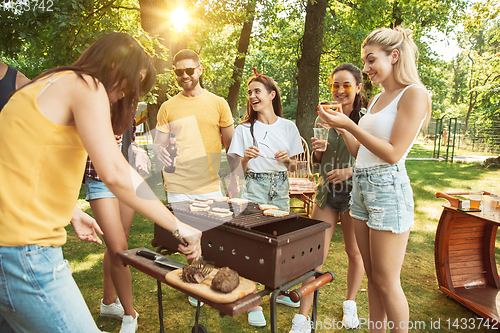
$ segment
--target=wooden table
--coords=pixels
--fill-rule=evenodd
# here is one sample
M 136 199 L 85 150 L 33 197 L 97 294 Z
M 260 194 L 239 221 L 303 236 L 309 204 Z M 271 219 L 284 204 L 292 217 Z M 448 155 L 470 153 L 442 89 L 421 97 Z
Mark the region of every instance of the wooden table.
M 139 250 L 155 252 L 142 247 L 119 252 L 117 256 L 121 259 L 123 263 L 131 266 L 154 278 L 158 281 L 158 299 L 160 328 L 160 332 L 163 332 L 163 313 L 162 302 L 161 283 L 164 283 L 178 290 L 203 302 L 209 306 L 217 310 L 222 314 L 232 316 L 236 316 L 245 312 L 249 309 L 260 304 L 261 300 L 261 296 L 259 294 L 255 293 L 250 294 L 232 303 L 221 304 L 210 301 L 198 295 L 195 295 L 184 289 L 172 285 L 165 280 L 165 275 L 175 269 L 160 265 L 149 259 L 137 255 L 136 252 Z M 199 307 L 197 307 L 197 314 L 195 326 L 198 326 Z
M 300 208 L 305 210 L 305 213 L 301 214 L 309 217 L 310 215 L 311 206 L 313 203 L 313 197 L 315 193 L 315 189 L 316 183 L 306 178 L 289 178 L 289 195 L 290 199 L 294 198 L 298 199 L 303 202 L 303 206 L 292 206 L 289 208 Z
M 462 203 L 459 199 L 449 198 L 447 194 L 437 193 L 436 197 L 444 197 L 451 202 L 445 205 L 437 228 L 435 242 L 435 263 L 439 289 L 483 318 L 500 322 L 500 281 L 497 270 L 495 256 L 495 239 L 500 220 L 492 216 L 485 216 L 480 212 L 465 212 L 458 210 Z
M 274 290 L 266 289 L 248 295 L 232 303 L 227 303 L 223 304 L 210 301 L 198 295 L 193 294 L 186 290 L 178 286 L 173 285 L 165 279 L 165 275 L 175 269 L 160 265 L 149 259 L 142 257 L 135 253 L 139 250 L 155 252 L 142 247 L 119 252 L 118 256 L 125 265 L 129 265 L 156 279 L 158 287 L 157 293 L 158 297 L 158 308 L 160 328 L 160 332 L 164 333 L 163 322 L 163 313 L 161 283 L 164 283 L 176 289 L 205 303 L 209 306 L 217 310 L 224 315 L 235 316 L 246 312 L 247 310 L 260 304 L 262 297 L 270 294 L 270 314 L 271 320 L 270 327 L 271 333 L 277 333 L 277 298 L 281 295 L 289 296 L 293 299 L 291 294 L 300 290 L 300 297 L 312 292 L 314 293 L 313 299 L 311 320 L 315 324 L 317 316 L 317 308 L 319 296 L 319 288 L 334 279 L 335 275 L 331 272 L 324 273 L 312 270 Z M 196 309 L 195 325 L 191 331 L 203 333 L 207 332 L 206 328 L 202 325 L 197 324 L 200 312 L 200 302 Z M 305 286 L 291 292 L 288 290 L 312 277 L 317 278 Z M 311 333 L 316 331 L 312 328 Z

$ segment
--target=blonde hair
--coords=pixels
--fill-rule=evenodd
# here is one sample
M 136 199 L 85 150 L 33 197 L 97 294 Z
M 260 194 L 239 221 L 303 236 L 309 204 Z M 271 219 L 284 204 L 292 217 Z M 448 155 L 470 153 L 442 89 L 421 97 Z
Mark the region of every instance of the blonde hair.
M 375 30 L 366 38 L 362 44 L 362 49 L 367 45 L 379 45 L 388 55 L 394 50 L 398 50 L 399 54 L 399 59 L 394 65 L 394 79 L 400 84 L 406 85 L 417 84 L 426 89 L 428 101 L 427 102 L 428 106 L 425 124 L 427 124 L 430 118 L 432 107 L 432 103 L 430 95 L 420 79 L 416 67 L 416 61 L 418 57 L 418 49 L 411 37 L 413 31 L 400 27 L 395 27 L 394 29 L 382 28 Z

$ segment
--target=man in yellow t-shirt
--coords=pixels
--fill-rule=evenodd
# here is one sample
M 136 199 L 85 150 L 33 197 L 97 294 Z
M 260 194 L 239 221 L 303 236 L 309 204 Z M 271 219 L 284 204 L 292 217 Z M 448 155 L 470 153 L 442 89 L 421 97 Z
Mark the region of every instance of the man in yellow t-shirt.
M 219 171 L 221 159 L 221 143 L 228 149 L 233 135 L 234 123 L 228 103 L 224 99 L 209 92 L 202 88 L 199 81 L 203 71 L 197 52 L 185 49 L 178 52 L 174 57 L 175 71 L 178 83 L 184 90 L 161 105 L 157 120 L 157 129 L 154 145 L 154 151 L 157 158 L 163 165 L 168 166 L 172 165 L 172 159 L 166 148 L 169 142 L 170 133 L 174 133 L 177 147 L 177 155 L 175 159 L 175 173 L 163 173 L 169 203 L 190 200 L 200 197 L 222 196 L 220 186 Z M 231 197 L 238 195 L 238 187 L 237 178 L 232 171 L 227 194 Z M 233 162 L 228 158 L 232 170 Z

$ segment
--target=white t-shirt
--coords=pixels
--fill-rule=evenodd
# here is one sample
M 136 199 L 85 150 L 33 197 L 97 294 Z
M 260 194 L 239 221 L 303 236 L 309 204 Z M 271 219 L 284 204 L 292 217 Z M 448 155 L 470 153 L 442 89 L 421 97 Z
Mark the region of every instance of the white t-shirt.
M 277 121 L 272 124 L 265 124 L 259 121 L 254 122 L 253 133 L 259 149 L 259 154 L 266 157 L 259 156 L 250 160 L 247 167 L 247 172 L 262 173 L 268 173 L 282 171 L 287 171 L 285 164 L 274 159 L 274 154 L 279 150 L 283 149 L 287 151 L 290 158 L 303 152 L 302 144 L 299 132 L 294 122 L 280 117 L 278 117 Z M 250 146 L 254 145 L 254 141 L 251 135 L 249 123 L 242 123 L 235 128 L 228 154 L 235 154 L 241 157 L 244 157 L 244 151 Z
M 359 120 L 359 126 L 364 130 L 378 138 L 383 140 L 389 142 L 396 117 L 398 111 L 397 106 L 406 89 L 415 85 L 409 85 L 388 105 L 383 109 L 373 114 L 371 112 L 373 106 L 380 96 L 381 93 L 375 96 L 372 103 L 369 107 L 367 113 Z M 360 144 L 355 166 L 358 168 L 366 168 L 376 166 L 389 164 L 370 151 L 364 146 Z M 397 164 L 404 163 L 406 158 L 416 139 L 425 119 L 425 115 L 420 124 L 420 127 L 412 143 Z

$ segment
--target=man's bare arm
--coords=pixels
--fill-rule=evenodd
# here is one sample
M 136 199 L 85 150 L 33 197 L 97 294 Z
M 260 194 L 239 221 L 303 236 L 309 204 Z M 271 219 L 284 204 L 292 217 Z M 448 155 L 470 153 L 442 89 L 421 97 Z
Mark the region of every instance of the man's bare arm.
M 241 167 L 240 159 L 238 156 L 234 156 L 226 154 L 230 171 L 230 183 L 228 187 L 227 195 L 230 197 L 236 197 L 239 192 L 239 187 L 238 180 L 240 175 L 243 175 L 243 171 Z M 229 149 L 231 143 L 234 130 L 234 124 L 227 127 L 221 128 L 221 132 L 222 142 L 225 148 L 227 153 Z

